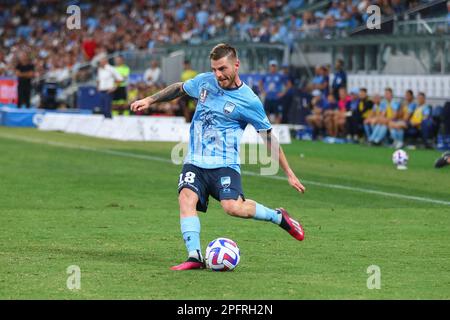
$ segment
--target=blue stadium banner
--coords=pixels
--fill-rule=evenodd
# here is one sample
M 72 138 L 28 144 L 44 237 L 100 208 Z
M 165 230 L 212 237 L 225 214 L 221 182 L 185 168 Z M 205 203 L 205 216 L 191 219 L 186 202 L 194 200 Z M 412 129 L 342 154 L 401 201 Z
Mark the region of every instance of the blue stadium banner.
M 0 109 L 1 116 L 0 117 L 0 124 L 4 126 L 15 127 L 36 127 L 38 123 L 45 111 L 46 110 L 30 109 L 20 109 L 4 107 Z
M 44 109 L 37 109 L 33 108 L 29 109 L 22 109 L 7 107 L 0 107 L 0 125 L 4 126 L 13 127 L 37 127 L 42 120 L 45 113 L 60 113 L 83 114 L 92 114 L 92 110 L 81 110 L 77 109 L 61 110 L 54 110 L 48 111 Z

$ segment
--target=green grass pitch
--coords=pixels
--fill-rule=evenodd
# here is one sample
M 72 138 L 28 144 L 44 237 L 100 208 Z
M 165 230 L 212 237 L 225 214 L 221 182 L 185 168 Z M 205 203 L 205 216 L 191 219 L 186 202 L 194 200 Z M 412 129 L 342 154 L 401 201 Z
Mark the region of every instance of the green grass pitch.
M 435 170 L 432 165 L 440 152 L 420 150 L 409 151 L 410 159 L 409 170 L 397 171 L 391 163 L 392 149 L 350 145 L 340 145 L 295 141 L 284 148 L 291 166 L 306 186 L 307 192 L 301 196 L 283 180 L 243 174 L 243 185 L 246 196 L 270 207 L 283 206 L 304 225 L 306 237 L 304 242 L 295 241 L 284 231 L 271 223 L 233 218 L 225 214 L 216 201 L 211 200 L 208 213 L 200 215 L 202 225 L 201 242 L 204 250 L 208 242 L 218 237 L 227 237 L 236 241 L 241 250 L 241 262 L 234 272 L 217 273 L 207 270 L 180 272 L 170 271 L 169 267 L 184 260 L 187 255 L 180 233 L 177 194 L 176 190 L 181 167 L 160 159 L 170 159 L 170 151 L 174 144 L 112 141 L 54 132 L 41 132 L 34 129 L 0 128 L 0 299 L 450 299 L 450 168 Z M 80 266 L 81 290 L 69 290 L 67 268 L 72 265 Z M 381 289 L 367 289 L 368 269 L 372 265 L 380 266 Z M 245 166 L 243 170 L 258 172 L 259 166 Z

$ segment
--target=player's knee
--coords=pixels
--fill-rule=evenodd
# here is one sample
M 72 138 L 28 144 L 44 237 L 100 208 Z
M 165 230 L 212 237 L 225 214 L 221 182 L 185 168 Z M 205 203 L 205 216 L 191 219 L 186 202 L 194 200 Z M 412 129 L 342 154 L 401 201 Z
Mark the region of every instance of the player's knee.
M 188 189 L 182 189 L 178 197 L 180 208 L 195 208 L 198 200 L 198 196 L 192 191 Z
M 221 203 L 223 210 L 228 214 L 232 216 L 241 216 L 240 211 L 240 204 L 238 201 L 234 200 L 222 200 Z

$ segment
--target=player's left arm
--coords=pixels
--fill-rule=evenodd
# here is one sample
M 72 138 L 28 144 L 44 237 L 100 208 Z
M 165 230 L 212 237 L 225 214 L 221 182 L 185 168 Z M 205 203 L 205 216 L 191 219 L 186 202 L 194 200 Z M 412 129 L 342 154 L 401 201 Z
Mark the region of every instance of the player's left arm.
M 285 173 L 288 179 L 289 184 L 295 189 L 299 192 L 304 193 L 306 189 L 299 180 L 293 171 L 290 167 L 286 157 L 283 150 L 276 137 L 272 135 L 271 131 L 266 131 L 263 133 L 261 133 L 261 137 L 262 137 L 267 147 L 270 152 L 272 157 L 277 158 L 281 167 Z

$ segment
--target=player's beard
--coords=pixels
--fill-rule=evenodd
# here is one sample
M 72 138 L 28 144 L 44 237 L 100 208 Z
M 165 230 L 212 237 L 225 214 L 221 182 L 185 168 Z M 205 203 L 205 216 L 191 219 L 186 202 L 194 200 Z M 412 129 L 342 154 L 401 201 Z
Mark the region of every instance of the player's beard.
M 218 81 L 220 86 L 225 89 L 230 89 L 235 85 L 236 73 L 233 73 L 233 74 L 226 78 L 225 81 Z M 223 86 L 222 84 L 223 82 Z

